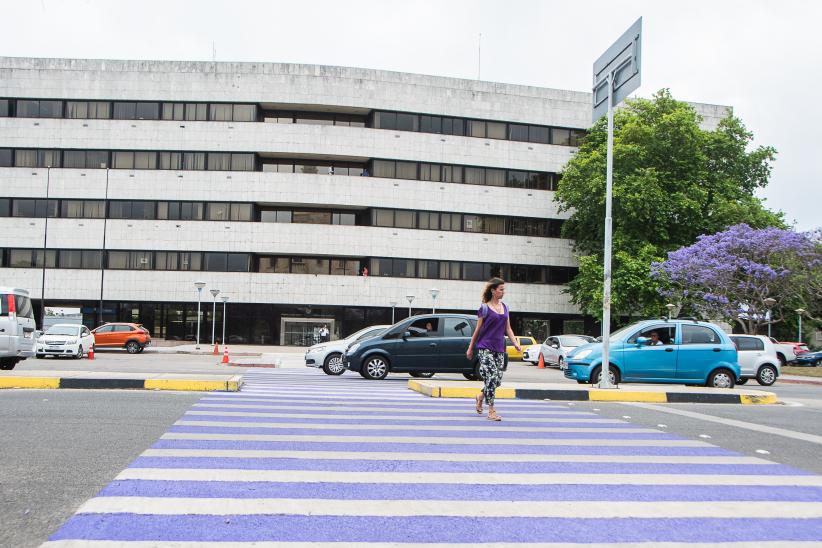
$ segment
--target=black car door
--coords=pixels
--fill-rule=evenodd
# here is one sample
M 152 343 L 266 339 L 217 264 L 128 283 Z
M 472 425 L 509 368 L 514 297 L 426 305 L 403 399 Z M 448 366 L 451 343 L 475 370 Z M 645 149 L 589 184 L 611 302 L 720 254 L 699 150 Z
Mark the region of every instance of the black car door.
M 439 347 L 440 349 L 441 371 L 461 371 L 472 370 L 473 364 L 473 360 L 468 360 L 465 354 L 473 332 L 474 326 L 471 321 L 465 318 L 455 316 L 453 317 L 448 316 L 443 319 L 443 335 Z
M 405 331 L 408 335 L 399 339 L 395 345 L 392 360 L 392 371 L 438 371 L 440 367 L 440 358 L 439 347 L 442 339 L 441 332 L 441 322 L 439 318 L 426 317 L 416 320 L 407 326 Z

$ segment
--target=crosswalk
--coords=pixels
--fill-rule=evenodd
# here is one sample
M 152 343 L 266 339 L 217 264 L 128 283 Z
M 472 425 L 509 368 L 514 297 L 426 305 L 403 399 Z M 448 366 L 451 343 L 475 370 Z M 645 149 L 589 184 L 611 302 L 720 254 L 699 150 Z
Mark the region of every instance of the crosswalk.
M 431 399 L 407 390 L 402 380 L 368 381 L 355 376 L 327 377 L 320 372 L 284 369 L 247 373 L 242 392 L 207 394 L 150 447 L 53 534 L 45 547 L 169 546 L 179 548 L 215 546 L 371 548 L 376 546 L 483 547 L 710 546 L 822 546 L 822 476 L 616 419 L 607 418 L 557 402 L 506 400 L 497 403 L 504 422 L 493 423 L 477 415 L 470 400 Z

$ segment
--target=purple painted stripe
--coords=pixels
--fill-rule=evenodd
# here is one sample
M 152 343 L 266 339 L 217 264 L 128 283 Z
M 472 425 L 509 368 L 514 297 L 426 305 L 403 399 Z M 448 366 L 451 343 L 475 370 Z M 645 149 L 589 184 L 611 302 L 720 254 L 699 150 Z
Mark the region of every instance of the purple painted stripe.
M 580 433 L 566 432 L 470 431 L 395 430 L 388 428 L 380 430 L 359 430 L 355 428 L 343 430 L 334 429 L 276 428 L 246 428 L 203 426 L 172 426 L 168 432 L 187 433 L 208 433 L 262 435 L 301 435 L 360 436 L 364 435 L 375 436 L 386 436 L 416 438 L 424 437 L 467 438 L 498 439 L 613 439 L 636 440 L 663 440 L 684 439 L 665 433 L 638 433 L 610 432 L 606 433 L 588 432 Z
M 296 470 L 354 472 L 416 472 L 527 473 L 654 474 L 759 475 L 769 476 L 790 475 L 813 475 L 807 472 L 782 465 L 685 464 L 653 463 L 592 463 L 570 462 L 489 462 L 413 461 L 325 459 L 321 460 L 292 458 L 202 457 L 139 457 L 130 464 L 130 468 L 187 468 L 265 470 Z
M 250 417 L 227 415 L 193 415 L 187 412 L 181 420 L 192 421 L 246 422 L 275 423 L 316 424 L 320 421 L 329 424 L 345 424 L 366 422 L 361 420 L 361 415 L 355 415 L 344 417 L 331 414 L 321 419 L 302 417 Z M 478 417 L 475 413 L 463 419 L 428 421 L 429 420 L 379 419 L 368 420 L 366 424 L 383 425 L 411 425 L 428 426 L 432 425 L 451 426 L 481 426 L 489 423 L 482 417 Z M 615 429 L 637 428 L 637 425 L 626 423 L 558 422 L 548 419 L 538 422 L 516 422 L 504 421 L 494 426 L 519 426 L 585 428 L 611 428 Z
M 418 397 L 398 398 L 387 396 L 383 398 L 375 397 L 367 399 L 351 399 L 347 397 L 351 392 L 345 392 L 337 396 L 318 398 L 322 401 L 314 401 L 318 397 L 311 395 L 297 395 L 279 394 L 275 395 L 255 394 L 243 394 L 235 396 L 217 395 L 204 396 L 199 402 L 204 403 L 256 403 L 261 404 L 270 403 L 275 404 L 280 402 L 290 404 L 326 406 L 339 406 L 341 401 L 346 401 L 345 405 L 382 405 L 409 404 L 419 404 L 425 401 L 426 407 L 443 408 L 459 408 L 468 407 L 472 404 L 470 399 L 435 399 Z M 530 404 L 527 400 L 514 401 L 508 400 L 499 400 L 500 408 L 512 408 L 558 412 L 580 412 L 571 407 L 562 405 L 550 404 L 532 399 Z
M 412 409 L 399 409 L 388 411 L 376 411 L 357 407 L 353 405 L 344 410 L 340 409 L 327 409 L 312 405 L 301 407 L 297 404 L 279 404 L 274 408 L 270 406 L 237 407 L 211 404 L 207 407 L 197 406 L 190 410 L 195 411 L 226 412 L 284 412 L 300 414 L 315 414 L 319 412 L 327 412 L 333 415 L 361 416 L 366 415 L 393 415 L 418 417 L 420 414 L 418 410 Z M 505 417 L 514 418 L 540 418 L 545 417 L 546 421 L 552 418 L 598 418 L 588 413 L 581 414 L 565 413 L 561 415 L 535 415 L 531 413 L 506 411 L 502 405 L 496 410 Z M 443 411 L 442 415 L 431 413 L 425 413 L 425 416 L 447 416 L 452 413 L 458 416 L 476 414 L 472 405 L 458 410 L 454 413 Z
M 719 447 L 651 447 L 629 446 L 522 446 L 514 444 L 508 445 L 468 445 L 359 442 L 309 442 L 211 440 L 184 440 L 160 439 L 151 447 L 159 449 L 221 449 L 266 450 L 333 451 L 362 452 L 398 452 L 421 451 L 429 453 L 464 453 L 468 451 L 479 454 L 551 454 L 574 455 L 646 455 L 687 456 L 739 456 L 739 454 Z
M 530 501 L 741 501 L 775 501 L 822 502 L 822 487 L 729 486 L 645 485 L 486 485 L 426 484 L 410 486 L 406 484 L 283 483 L 263 482 L 223 482 L 125 480 L 112 482 L 96 496 L 171 497 L 202 498 L 269 498 L 365 500 L 489 500 Z
M 818 541 L 822 536 L 822 519 L 634 519 L 518 518 L 412 517 L 335 516 L 255 515 L 251 516 L 95 514 L 81 514 L 73 517 L 49 539 L 188 541 L 224 541 L 247 542 L 251 541 L 356 542 L 405 542 L 419 540 L 430 543 L 437 542 L 507 543 L 520 542 L 586 542 L 590 543 L 643 542 Z

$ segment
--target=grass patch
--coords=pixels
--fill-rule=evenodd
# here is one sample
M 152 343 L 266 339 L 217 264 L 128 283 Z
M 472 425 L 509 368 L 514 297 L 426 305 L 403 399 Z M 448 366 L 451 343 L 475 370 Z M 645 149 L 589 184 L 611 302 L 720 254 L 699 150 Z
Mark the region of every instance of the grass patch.
M 797 375 L 813 377 L 822 377 L 822 367 L 804 367 L 786 366 L 781 369 L 782 374 Z

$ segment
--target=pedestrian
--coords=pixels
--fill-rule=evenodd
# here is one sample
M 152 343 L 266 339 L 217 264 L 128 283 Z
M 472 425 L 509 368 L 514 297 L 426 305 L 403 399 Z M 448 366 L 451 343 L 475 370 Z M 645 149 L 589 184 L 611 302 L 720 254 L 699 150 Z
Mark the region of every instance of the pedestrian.
M 488 420 L 500 421 L 501 417 L 496 413 L 494 406 L 496 388 L 501 384 L 505 359 L 505 338 L 506 334 L 514 344 L 517 350 L 521 352 L 521 348 L 518 341 L 511 328 L 508 307 L 501 301 L 505 291 L 505 282 L 500 278 L 493 278 L 487 282 L 482 294 L 482 303 L 478 311 L 478 322 L 465 355 L 470 360 L 474 359 L 472 349 L 476 347 L 480 365 L 479 372 L 484 384 L 482 391 L 476 397 L 476 412 L 481 415 L 483 411 L 483 399 L 488 405 Z

